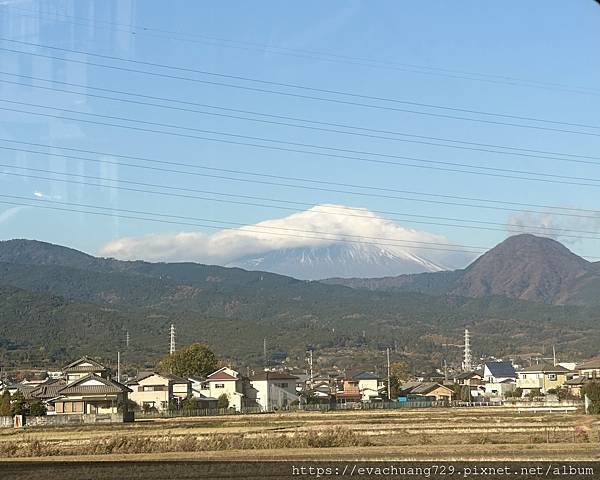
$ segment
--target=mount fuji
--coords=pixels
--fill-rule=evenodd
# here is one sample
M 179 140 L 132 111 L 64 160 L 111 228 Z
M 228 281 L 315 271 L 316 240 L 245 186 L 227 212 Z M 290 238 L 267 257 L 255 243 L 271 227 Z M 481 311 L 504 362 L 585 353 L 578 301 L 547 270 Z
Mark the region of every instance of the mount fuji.
M 366 209 L 332 204 L 320 204 L 302 212 L 233 229 L 225 229 L 213 234 L 189 232 L 120 238 L 104 246 L 100 255 L 126 260 L 138 260 L 168 262 L 194 262 L 270 272 L 305 280 L 318 280 L 327 278 L 376 277 L 441 271 L 462 268 L 473 260 L 473 255 L 452 244 L 445 236 L 409 228 Z
M 334 276 L 343 278 L 357 277 L 391 276 L 399 274 L 396 272 L 411 273 L 433 272 L 444 270 L 448 268 L 408 251 L 393 251 L 376 245 L 366 244 L 351 244 L 335 243 L 324 246 L 315 246 L 301 247 L 273 250 L 257 256 L 253 255 L 242 258 L 227 264 L 228 267 L 237 267 L 249 270 L 261 270 L 307 280 L 322 279 Z

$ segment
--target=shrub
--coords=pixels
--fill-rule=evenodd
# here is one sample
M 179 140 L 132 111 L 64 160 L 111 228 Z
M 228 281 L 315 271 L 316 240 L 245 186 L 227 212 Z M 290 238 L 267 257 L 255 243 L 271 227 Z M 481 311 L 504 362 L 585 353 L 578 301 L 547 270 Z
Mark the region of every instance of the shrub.
M 44 416 L 47 414 L 47 410 L 46 406 L 42 403 L 38 401 L 32 403 L 29 408 L 29 414 L 32 416 Z
M 582 390 L 583 395 L 587 396 L 590 402 L 589 413 L 593 415 L 597 415 L 600 414 L 600 382 L 596 381 L 592 381 L 585 384 Z
M 228 394 L 223 393 L 218 397 L 217 404 L 217 408 L 222 409 L 227 409 L 229 406 L 229 399 L 227 395 Z

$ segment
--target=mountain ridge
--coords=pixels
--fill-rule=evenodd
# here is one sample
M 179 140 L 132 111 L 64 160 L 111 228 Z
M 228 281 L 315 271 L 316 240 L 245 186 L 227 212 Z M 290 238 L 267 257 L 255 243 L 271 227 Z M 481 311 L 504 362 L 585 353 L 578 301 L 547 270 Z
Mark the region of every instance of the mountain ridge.
M 127 262 L 93 257 L 67 248 L 39 242 L 22 241 L 0 242 L 0 363 L 4 365 L 57 364 L 80 354 L 89 353 L 114 358 L 118 350 L 132 362 L 151 363 L 167 353 L 169 325 L 176 324 L 179 343 L 183 345 L 198 341 L 208 342 L 225 358 L 248 365 L 264 366 L 263 343 L 266 338 L 271 358 L 279 362 L 288 359 L 302 365 L 307 347 L 317 349 L 324 364 L 357 368 L 356 361 L 363 361 L 359 368 L 370 368 L 383 358 L 381 352 L 392 343 L 398 348 L 397 355 L 412 365 L 439 366 L 443 349 L 449 361 L 460 361 L 460 351 L 445 351 L 448 337 L 460 342 L 464 327 L 468 325 L 476 339 L 477 349 L 497 356 L 517 352 L 539 352 L 551 341 L 560 350 L 586 356 L 596 352 L 600 339 L 599 318 L 596 307 L 574 306 L 558 307 L 498 296 L 467 298 L 447 293 L 447 283 L 455 283 L 464 271 L 414 274 L 429 293 L 405 291 L 373 291 L 299 280 L 275 274 L 189 263 L 165 263 Z M 125 331 L 130 331 L 132 342 L 128 350 L 124 343 Z
M 576 255 L 560 243 L 549 238 L 535 236 L 528 233 L 508 238 L 478 258 L 465 269 L 448 272 L 436 272 L 390 277 L 363 279 L 349 279 L 333 278 L 322 281 L 323 283 L 348 286 L 352 288 L 380 291 L 411 291 L 441 295 L 453 295 L 477 298 L 496 295 L 519 299 L 551 304 L 600 304 L 600 270 L 597 266 L 600 262 L 592 263 Z

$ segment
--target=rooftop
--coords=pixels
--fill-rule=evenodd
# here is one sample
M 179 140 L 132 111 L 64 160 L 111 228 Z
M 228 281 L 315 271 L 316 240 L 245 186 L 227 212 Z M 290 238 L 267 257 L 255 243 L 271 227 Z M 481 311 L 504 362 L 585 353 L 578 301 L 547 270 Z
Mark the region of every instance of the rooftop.
M 486 362 L 485 366 L 489 371 L 493 377 L 498 378 L 516 378 L 517 376 L 513 365 L 509 362 Z
M 250 379 L 254 381 L 277 380 L 297 380 L 298 378 L 297 376 L 286 373 L 280 372 L 274 372 L 268 371 L 270 372 L 261 372 L 250 377 Z
M 570 372 L 570 370 L 559 365 L 545 364 L 540 364 L 538 365 L 532 365 L 521 370 L 523 372 L 531 372 L 552 373 L 565 373 Z

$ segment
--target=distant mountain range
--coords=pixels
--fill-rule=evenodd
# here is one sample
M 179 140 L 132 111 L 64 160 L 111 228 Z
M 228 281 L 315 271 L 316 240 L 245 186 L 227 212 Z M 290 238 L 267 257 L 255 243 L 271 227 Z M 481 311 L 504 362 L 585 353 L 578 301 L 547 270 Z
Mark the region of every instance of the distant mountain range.
M 263 365 L 263 342 L 266 338 L 270 361 L 287 361 L 302 365 L 307 348 L 317 349 L 319 365 L 370 368 L 382 361 L 382 348 L 394 346 L 393 357 L 421 367 L 433 367 L 443 360 L 460 361 L 460 348 L 447 348 L 449 342 L 460 345 L 463 327 L 470 326 L 475 351 L 499 356 L 527 352 L 540 354 L 547 346 L 555 344 L 558 351 L 582 357 L 597 353 L 600 337 L 598 302 L 598 265 L 579 258 L 557 242 L 530 236 L 511 237 L 463 270 L 407 275 L 377 279 L 333 279 L 327 283 L 300 280 L 272 273 L 190 263 L 155 263 L 97 258 L 69 248 L 31 240 L 0 241 L 0 365 L 56 365 L 85 353 L 113 360 L 120 349 L 123 361 L 150 368 L 155 360 L 167 352 L 169 324 L 176 324 L 179 346 L 200 340 L 210 343 L 219 355 L 239 365 Z M 125 330 L 131 334 L 130 347 L 124 345 Z M 374 253 L 373 262 L 385 264 L 385 259 Z M 329 251 L 329 255 L 350 255 L 349 251 Z M 566 303 L 575 305 L 555 306 L 551 303 Z
M 330 278 L 322 283 L 343 285 L 353 288 L 393 292 L 417 292 L 438 295 L 450 295 L 480 298 L 478 297 L 499 296 L 552 304 L 574 304 L 581 305 L 600 304 L 600 264 L 587 261 L 573 253 L 560 243 L 552 239 L 526 234 L 510 237 L 480 257 L 465 269 L 461 270 L 426 273 L 379 278 Z

